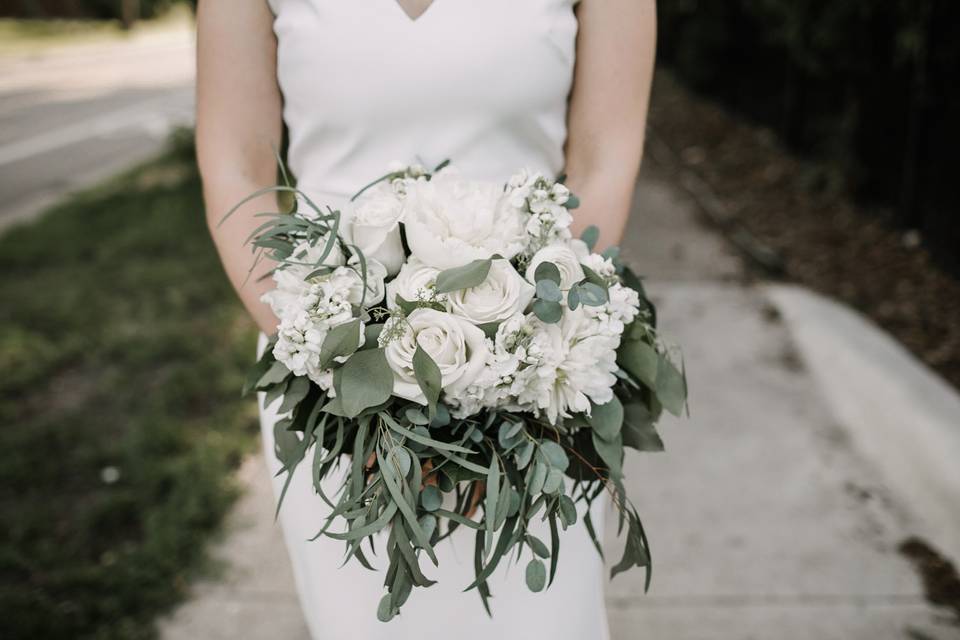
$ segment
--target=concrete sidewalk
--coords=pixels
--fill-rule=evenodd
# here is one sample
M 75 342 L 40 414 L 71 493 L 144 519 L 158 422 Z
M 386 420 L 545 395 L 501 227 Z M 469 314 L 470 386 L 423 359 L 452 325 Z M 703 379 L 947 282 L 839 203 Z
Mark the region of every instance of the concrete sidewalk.
M 719 237 L 699 224 L 693 203 L 649 159 L 638 189 L 637 211 L 625 250 L 640 272 L 650 276 L 650 290 L 660 308 L 662 329 L 684 347 L 691 388 L 691 419 L 666 421 L 661 429 L 667 453 L 628 456 L 627 476 L 631 494 L 645 519 L 654 551 L 655 573 L 650 595 L 642 593 L 642 572 L 629 572 L 607 586 L 607 602 L 613 635 L 617 640 L 719 638 L 831 639 L 958 638 L 960 628 L 950 625 L 949 614 L 927 604 L 918 575 L 896 550 L 903 538 L 918 534 L 951 540 L 950 520 L 924 517 L 942 503 L 920 508 L 899 488 L 903 480 L 894 469 L 867 456 L 857 442 L 867 436 L 859 428 L 856 439 L 822 386 L 825 378 L 808 370 L 804 341 L 795 341 L 791 314 L 778 310 L 776 290 L 742 284 L 741 265 Z M 262 460 L 254 459 L 241 472 L 249 488 L 230 521 L 229 534 L 216 552 L 230 565 L 222 580 L 196 585 L 196 597 L 161 623 L 164 640 L 195 638 L 307 639 L 278 530 L 272 522 L 272 498 Z M 612 536 L 605 544 L 614 560 L 620 545 Z

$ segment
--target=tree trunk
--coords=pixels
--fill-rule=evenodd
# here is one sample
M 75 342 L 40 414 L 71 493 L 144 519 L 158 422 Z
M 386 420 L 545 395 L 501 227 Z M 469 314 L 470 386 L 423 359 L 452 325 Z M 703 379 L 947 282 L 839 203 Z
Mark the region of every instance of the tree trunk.
M 121 24 L 124 29 L 130 29 L 139 18 L 140 14 L 140 0 L 121 0 Z

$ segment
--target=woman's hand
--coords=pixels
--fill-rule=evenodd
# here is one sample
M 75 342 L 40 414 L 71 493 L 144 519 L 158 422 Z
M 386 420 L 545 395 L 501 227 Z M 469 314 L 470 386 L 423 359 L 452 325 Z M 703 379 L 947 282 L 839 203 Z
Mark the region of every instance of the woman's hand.
M 577 12 L 579 24 L 574 82 L 570 100 L 566 154 L 567 183 L 581 201 L 573 227 L 575 235 L 591 224 L 600 228 L 600 249 L 620 242 L 628 218 L 642 155 L 656 44 L 656 0 L 605 0 L 579 2 Z
M 267 195 L 247 203 L 220 226 L 221 219 L 235 204 L 258 189 L 277 184 L 275 150 L 279 148 L 282 128 L 281 99 L 276 77 L 276 40 L 272 30 L 273 17 L 265 0 L 202 0 L 197 9 L 197 124 L 196 135 L 198 159 L 203 182 L 207 221 L 227 274 L 243 302 L 261 329 L 269 335 L 276 331 L 277 321 L 271 309 L 259 299 L 272 285 L 270 279 L 259 279 L 273 267 L 266 258 L 251 272 L 254 257 L 244 242 L 261 221 L 254 213 L 277 210 L 276 197 Z

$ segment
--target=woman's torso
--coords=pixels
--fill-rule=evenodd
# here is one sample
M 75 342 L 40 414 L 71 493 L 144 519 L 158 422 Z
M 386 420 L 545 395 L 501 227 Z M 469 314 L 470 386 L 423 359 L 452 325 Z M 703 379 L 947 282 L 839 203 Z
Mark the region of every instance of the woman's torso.
M 289 131 L 288 163 L 305 192 L 338 199 L 348 196 L 396 162 L 419 162 L 428 167 L 448 158 L 467 176 L 483 179 L 504 179 L 521 166 L 559 174 L 564 164 L 567 100 L 572 81 L 577 23 L 573 8 L 576 0 L 436 0 L 417 20 L 411 20 L 395 0 L 271 0 L 278 43 L 278 77 L 284 100 L 284 118 Z

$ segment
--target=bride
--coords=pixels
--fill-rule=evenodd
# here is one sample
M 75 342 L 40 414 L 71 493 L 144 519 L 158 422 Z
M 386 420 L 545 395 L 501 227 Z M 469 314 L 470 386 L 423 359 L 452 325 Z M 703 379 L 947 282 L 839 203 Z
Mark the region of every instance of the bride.
M 225 226 L 216 226 L 223 214 L 246 195 L 277 181 L 276 154 L 285 124 L 289 134 L 288 165 L 302 190 L 317 202 L 339 208 L 361 186 L 399 162 L 433 166 L 447 158 L 467 178 L 504 181 L 520 166 L 555 175 L 567 173 L 567 183 L 581 198 L 574 233 L 593 223 L 600 228 L 602 244 L 618 244 L 626 223 L 642 151 L 655 44 L 655 0 L 201 0 L 198 11 L 197 143 L 208 221 L 227 273 L 263 334 L 275 333 L 277 320 L 260 298 L 273 281 L 258 278 L 271 268 L 263 263 L 246 279 L 253 258 L 243 240 L 262 222 L 254 213 L 277 210 L 269 195 L 246 204 Z M 378 623 L 375 613 L 383 577 L 352 562 L 341 568 L 343 545 L 326 537 L 310 542 L 324 517 L 324 503 L 314 494 L 309 468 L 301 464 L 290 485 L 280 516 L 304 614 L 313 639 L 373 638 L 408 639 L 450 634 L 458 640 L 532 638 L 559 640 L 604 640 L 608 635 L 603 596 L 604 566 L 582 526 L 564 532 L 558 577 L 544 593 L 529 593 L 516 568 L 502 567 L 491 580 L 493 616 L 488 618 L 475 594 L 460 592 L 473 578 L 471 541 L 453 536 L 437 548 L 436 586 L 417 592 L 392 622 Z M 264 446 L 273 471 L 280 469 L 273 455 L 274 407 L 261 407 Z

